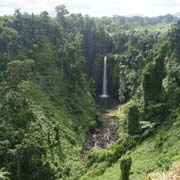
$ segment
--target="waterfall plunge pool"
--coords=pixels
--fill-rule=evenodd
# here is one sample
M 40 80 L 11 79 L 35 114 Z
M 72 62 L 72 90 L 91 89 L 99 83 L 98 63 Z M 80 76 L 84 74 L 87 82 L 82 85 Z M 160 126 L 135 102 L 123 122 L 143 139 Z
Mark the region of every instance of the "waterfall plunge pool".
M 110 96 L 106 97 L 106 98 L 99 96 L 97 96 L 96 99 L 96 103 L 98 107 L 99 110 L 101 111 L 105 111 L 113 108 L 117 106 L 118 104 L 119 106 L 119 101 L 116 99 Z

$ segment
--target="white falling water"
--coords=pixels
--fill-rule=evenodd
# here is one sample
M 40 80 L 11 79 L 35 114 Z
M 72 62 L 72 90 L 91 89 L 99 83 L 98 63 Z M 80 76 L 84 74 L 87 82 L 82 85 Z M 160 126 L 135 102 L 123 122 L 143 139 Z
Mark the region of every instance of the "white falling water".
M 103 76 L 103 92 L 101 96 L 103 98 L 107 98 L 108 97 L 107 90 L 107 56 L 105 56 L 104 59 L 104 63 Z

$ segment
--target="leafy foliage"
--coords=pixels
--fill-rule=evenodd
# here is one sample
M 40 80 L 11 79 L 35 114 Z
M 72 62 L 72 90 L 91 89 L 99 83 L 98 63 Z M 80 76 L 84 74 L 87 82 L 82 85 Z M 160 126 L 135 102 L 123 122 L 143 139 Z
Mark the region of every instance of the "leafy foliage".
M 0 171 L 0 180 L 10 180 L 10 174 L 7 170 L 6 172 L 6 168 L 1 168 Z
M 101 151 L 94 150 L 88 155 L 86 163 L 80 165 L 80 155 L 87 132 L 96 125 L 96 108 L 94 98 L 94 84 L 100 84 L 101 60 L 104 55 L 108 55 L 108 71 L 109 93 L 123 103 L 132 97 L 139 103 L 138 97 L 144 100 L 145 105 L 143 110 L 142 102 L 129 108 L 129 135 L 135 135 L 139 128 L 139 109 L 141 110 L 140 115 L 144 115 L 141 120 L 149 120 L 143 124 L 142 129 L 154 130 L 155 126 L 152 121 L 165 121 L 173 117 L 173 113 L 179 104 L 179 46 L 179 22 L 168 32 L 170 25 L 177 20 L 170 15 L 151 18 L 145 17 L 122 17 L 116 16 L 112 17 L 94 18 L 77 14 L 70 14 L 64 5 L 58 5 L 56 9 L 57 17 L 50 17 L 48 12 L 44 11 L 39 15 L 24 13 L 17 9 L 13 16 L 4 16 L 0 18 L 0 169 L 0 179 L 26 180 L 79 179 L 83 176 L 87 179 L 89 170 L 93 172 L 96 167 L 95 175 L 100 176 L 125 153 L 136 145 L 135 140 L 129 136 L 113 144 L 105 150 Z M 169 158 L 162 155 L 161 161 L 154 165 L 161 166 L 166 163 L 169 167 Z M 142 82 L 140 77 L 143 70 L 143 91 L 136 92 Z M 157 140 L 157 146 L 164 146 L 165 142 L 161 137 Z M 100 92 L 100 86 L 96 86 L 96 93 Z M 150 166 L 146 172 L 156 168 Z

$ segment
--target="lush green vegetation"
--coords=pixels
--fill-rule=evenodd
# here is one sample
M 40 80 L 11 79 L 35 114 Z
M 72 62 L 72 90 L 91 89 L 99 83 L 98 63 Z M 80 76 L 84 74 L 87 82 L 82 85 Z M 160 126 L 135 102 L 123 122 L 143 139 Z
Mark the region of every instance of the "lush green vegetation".
M 0 62 L 1 66 L 0 113 L 0 127 L 1 131 L 0 140 L 1 147 L 0 160 L 0 167 L 6 167 L 11 173 L 12 179 L 51 179 L 63 177 L 64 172 L 68 170 L 65 165 L 68 159 L 78 158 L 88 129 L 96 123 L 96 111 L 94 101 L 89 91 L 89 86 L 86 82 L 83 72 L 83 68 L 84 58 L 81 47 L 82 37 L 75 29 L 65 30 L 64 24 L 56 19 L 49 17 L 47 13 L 43 11 L 40 16 L 26 14 L 22 14 L 17 10 L 13 17 L 1 17 L 1 29 L 0 33 L 1 39 L 1 57 Z M 57 17 L 61 17 L 59 13 L 62 10 L 57 10 Z
M 70 14 L 64 5 L 56 6 L 57 16 L 53 18 L 45 11 L 38 15 L 23 13 L 17 9 L 13 16 L 6 16 L 0 17 L 0 179 L 25 180 L 42 180 L 61 179 L 66 180 L 117 179 L 138 180 L 152 177 L 147 175 L 153 171 L 168 170 L 174 161 L 178 161 L 180 156 L 179 150 L 180 118 L 179 108 L 180 98 L 180 21 L 170 15 L 151 18 L 145 17 L 122 17 L 116 16 L 112 17 L 94 18 L 77 14 Z M 82 160 L 81 155 L 87 134 L 96 127 L 99 121 L 95 102 L 96 96 L 102 92 L 102 61 L 104 54 L 108 56 L 107 68 L 108 72 L 108 93 L 121 103 L 120 108 L 110 112 L 110 116 L 117 116 L 119 125 L 119 139 L 115 142 L 101 150 L 94 148 Z

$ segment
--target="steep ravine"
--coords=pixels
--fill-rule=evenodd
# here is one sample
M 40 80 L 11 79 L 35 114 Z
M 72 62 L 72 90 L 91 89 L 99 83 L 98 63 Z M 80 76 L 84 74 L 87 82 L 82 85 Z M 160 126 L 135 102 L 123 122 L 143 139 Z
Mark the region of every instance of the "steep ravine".
M 106 146 L 112 143 L 118 139 L 118 124 L 117 117 L 111 117 L 108 110 L 112 109 L 116 104 L 117 100 L 113 98 L 113 95 L 111 98 L 111 94 L 108 94 L 109 90 L 108 88 L 111 81 L 109 81 L 108 76 L 108 69 L 109 71 L 108 65 L 107 56 L 104 56 L 103 67 L 103 72 L 102 70 L 103 75 L 102 82 L 102 89 L 101 94 L 96 97 L 96 102 L 98 106 L 98 110 L 100 115 L 97 121 L 97 126 L 91 130 L 87 136 L 81 156 L 82 159 L 92 148 L 102 149 L 106 148 Z

